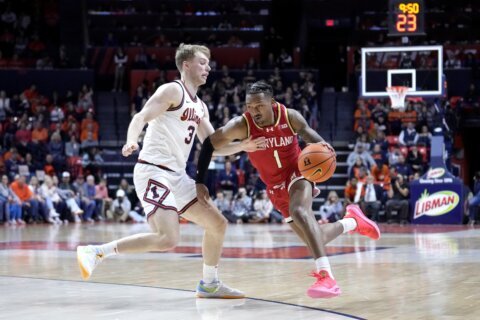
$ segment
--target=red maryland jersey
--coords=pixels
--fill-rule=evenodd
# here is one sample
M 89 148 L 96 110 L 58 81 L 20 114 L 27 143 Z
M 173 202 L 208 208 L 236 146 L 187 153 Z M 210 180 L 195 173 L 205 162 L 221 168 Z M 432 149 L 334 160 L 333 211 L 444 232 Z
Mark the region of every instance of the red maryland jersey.
M 249 158 L 253 165 L 257 170 L 263 182 L 268 186 L 278 185 L 284 183 L 292 174 L 297 168 L 297 161 L 301 150 L 298 143 L 297 135 L 294 131 L 289 121 L 287 107 L 277 102 L 273 106 L 274 115 L 276 120 L 274 125 L 265 127 L 259 127 L 254 121 L 250 113 L 246 112 L 242 115 L 246 119 L 248 130 L 248 136 L 254 139 L 262 136 L 266 138 L 266 149 L 248 153 Z

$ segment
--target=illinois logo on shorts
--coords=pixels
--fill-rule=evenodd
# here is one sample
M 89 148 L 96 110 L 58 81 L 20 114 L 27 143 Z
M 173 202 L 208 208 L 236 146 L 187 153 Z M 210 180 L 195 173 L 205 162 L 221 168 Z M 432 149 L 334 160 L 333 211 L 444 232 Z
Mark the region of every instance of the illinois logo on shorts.
M 171 191 L 167 187 L 159 182 L 154 180 L 149 179 L 147 187 L 143 199 L 144 201 L 153 205 L 157 207 L 161 207 L 167 209 L 171 209 L 176 211 L 176 208 L 163 203 Z

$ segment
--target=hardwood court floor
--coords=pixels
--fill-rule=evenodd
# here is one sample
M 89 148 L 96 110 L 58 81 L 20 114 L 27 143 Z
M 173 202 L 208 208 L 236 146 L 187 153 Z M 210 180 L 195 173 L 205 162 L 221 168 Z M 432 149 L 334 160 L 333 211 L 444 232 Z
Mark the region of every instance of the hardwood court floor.
M 342 235 L 329 245 L 330 260 L 334 274 L 343 292 L 342 296 L 329 300 L 311 299 L 305 295 L 306 288 L 314 281 L 308 275 L 314 266 L 305 249 L 286 225 L 231 225 L 228 230 L 220 272 L 221 279 L 230 285 L 245 291 L 248 298 L 235 301 L 195 299 L 193 290 L 201 276 L 202 264 L 200 249 L 202 234 L 200 229 L 191 224 L 181 225 L 182 240 L 175 252 L 122 255 L 107 260 L 98 267 L 89 282 L 82 281 L 77 267 L 75 249 L 78 244 L 101 243 L 135 233 L 148 231 L 148 225 L 122 224 L 83 225 L 62 226 L 32 225 L 25 227 L 0 226 L 0 319 L 199 319 L 203 320 L 224 319 L 379 319 L 480 319 L 480 229 L 457 226 L 381 226 L 382 238 L 376 242 L 357 235 Z

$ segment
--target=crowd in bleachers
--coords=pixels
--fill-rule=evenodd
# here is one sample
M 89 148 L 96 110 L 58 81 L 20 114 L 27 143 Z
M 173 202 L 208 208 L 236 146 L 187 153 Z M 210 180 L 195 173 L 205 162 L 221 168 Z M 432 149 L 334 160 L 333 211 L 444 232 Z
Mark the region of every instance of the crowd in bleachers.
M 103 160 L 98 148 L 99 131 L 98 124 L 94 118 L 93 90 L 86 85 L 76 94 L 69 90 L 63 97 L 54 92 L 51 96 L 47 96 L 38 91 L 34 84 L 22 92 L 9 96 L 4 91 L 0 91 L 0 135 L 1 139 L 0 160 L 0 174 L 2 174 L 2 184 L 0 188 L 0 223 L 21 224 L 38 222 L 59 223 L 100 220 L 104 218 L 112 202 L 109 197 L 106 182 L 101 175 L 101 164 Z M 128 194 L 132 196 L 132 191 L 128 189 Z
M 60 28 L 59 22 L 58 3 L 54 1 L 2 1 L 0 4 L 0 68 L 22 68 L 53 69 L 78 68 L 87 69 L 86 60 L 83 55 L 79 61 L 72 61 L 66 47 L 59 42 Z
M 377 220 L 380 209 L 384 206 L 386 221 L 391 222 L 397 220 L 402 223 L 408 223 L 408 208 L 409 193 L 408 182 L 417 179 L 428 170 L 430 142 L 433 134 L 444 134 L 447 154 L 451 157 L 453 150 L 453 140 L 457 125 L 456 111 L 449 101 L 440 100 L 436 103 L 428 103 L 420 99 L 407 100 L 406 108 L 402 110 L 389 108 L 385 101 L 377 99 L 363 100 L 359 99 L 357 105 L 354 116 L 354 127 L 355 135 L 351 143 L 353 150 L 347 158 L 349 180 L 345 188 L 345 203 L 359 203 L 367 213 Z M 391 213 L 397 212 L 395 219 Z

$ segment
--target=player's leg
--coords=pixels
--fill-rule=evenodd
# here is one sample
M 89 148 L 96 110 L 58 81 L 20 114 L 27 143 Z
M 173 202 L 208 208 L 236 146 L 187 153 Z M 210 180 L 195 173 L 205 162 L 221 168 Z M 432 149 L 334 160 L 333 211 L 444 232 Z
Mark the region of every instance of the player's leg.
M 304 179 L 301 179 L 294 182 L 291 186 L 289 192 L 289 197 L 290 201 L 289 208 L 289 212 L 294 224 L 298 229 L 297 234 L 304 234 L 304 240 L 309 248 L 315 260 L 317 272 L 312 274 L 318 279 L 307 291 L 308 295 L 313 298 L 330 298 L 340 295 L 341 291 L 333 277 L 330 265 L 326 253 L 324 238 L 321 229 L 313 214 L 311 209 L 312 205 L 312 184 Z
M 197 288 L 197 297 L 204 298 L 221 298 L 232 299 L 245 297 L 244 293 L 238 290 L 230 288 L 221 282 L 218 277 L 218 265 L 222 251 L 224 238 L 228 222 L 218 209 L 215 206 L 211 200 L 208 209 L 198 203 L 194 204 L 183 213 L 182 217 L 204 228 L 204 235 L 202 245 L 202 250 L 204 262 L 203 271 L 203 278 L 200 282 Z
M 166 251 L 172 249 L 178 244 L 179 238 L 179 229 L 178 214 L 174 211 L 157 208 L 154 213 L 150 214 L 148 221 L 152 232 L 132 235 L 124 238 L 101 245 L 95 245 L 81 246 L 77 247 L 77 258 L 81 273 L 83 279 L 88 279 L 98 264 L 108 257 L 122 253 L 136 253 L 154 251 Z

